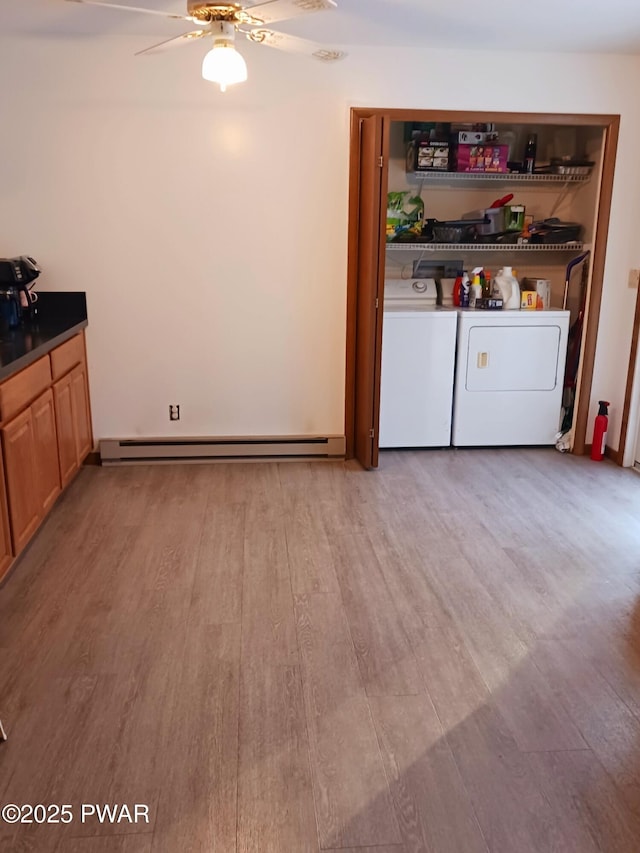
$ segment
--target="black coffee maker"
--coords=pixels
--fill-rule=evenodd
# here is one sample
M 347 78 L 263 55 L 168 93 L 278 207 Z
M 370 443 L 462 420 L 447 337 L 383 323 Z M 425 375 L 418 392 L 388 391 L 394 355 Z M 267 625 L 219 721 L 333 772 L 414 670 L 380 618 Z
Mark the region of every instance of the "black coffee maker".
M 14 258 L 0 259 L 0 313 L 11 329 L 15 328 L 24 320 L 30 320 L 34 318 L 37 310 L 35 306 L 37 295 L 31 292 L 33 284 L 40 274 L 40 270 L 35 260 L 28 256 L 20 256 Z

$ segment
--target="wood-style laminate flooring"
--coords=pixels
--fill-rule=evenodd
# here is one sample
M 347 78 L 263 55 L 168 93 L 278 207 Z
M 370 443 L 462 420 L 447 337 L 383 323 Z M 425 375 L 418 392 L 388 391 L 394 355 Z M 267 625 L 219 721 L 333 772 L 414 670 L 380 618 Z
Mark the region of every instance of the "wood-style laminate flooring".
M 638 853 L 640 837 L 640 477 L 632 472 L 547 450 L 384 452 L 379 472 L 363 472 L 356 464 L 291 462 L 83 469 L 0 590 L 0 714 L 10 737 L 0 748 L 0 803 L 72 804 L 73 823 L 12 825 L 0 820 L 0 851 L 43 853 L 383 853 Z M 148 804 L 150 823 L 80 821 L 80 804 Z

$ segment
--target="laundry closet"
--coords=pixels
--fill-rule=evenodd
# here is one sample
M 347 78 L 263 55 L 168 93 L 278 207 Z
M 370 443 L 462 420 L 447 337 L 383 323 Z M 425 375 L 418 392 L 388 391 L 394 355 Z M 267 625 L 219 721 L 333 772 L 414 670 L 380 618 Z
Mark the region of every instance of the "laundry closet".
M 602 283 L 618 124 L 616 116 L 569 116 L 353 110 L 352 119 L 346 428 L 349 451 L 366 467 L 376 467 L 379 447 L 553 445 L 558 431 L 570 435 L 574 452 L 583 453 Z M 474 271 L 488 288 L 472 287 L 479 300 L 473 309 L 461 301 L 461 276 L 467 272 L 471 286 Z M 495 282 L 499 271 L 511 269 L 518 283 L 517 301 L 508 303 L 503 281 Z

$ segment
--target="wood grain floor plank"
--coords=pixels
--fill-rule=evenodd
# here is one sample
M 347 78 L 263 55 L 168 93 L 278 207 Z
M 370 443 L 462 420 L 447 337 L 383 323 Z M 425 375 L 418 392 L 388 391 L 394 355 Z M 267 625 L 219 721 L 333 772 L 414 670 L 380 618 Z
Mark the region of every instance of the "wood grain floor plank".
M 106 611 L 110 609 L 100 597 L 104 575 L 110 575 L 112 567 L 122 561 L 131 540 L 125 529 L 118 538 L 108 536 L 108 531 L 101 531 L 97 539 L 88 539 L 84 556 L 82 542 L 74 539 L 76 552 L 72 557 L 66 547 L 58 557 L 61 571 L 51 571 L 54 564 L 42 566 L 42 571 L 46 578 L 56 578 L 58 584 L 48 601 L 35 596 L 33 601 L 10 597 L 5 606 L 13 616 L 11 631 L 23 639 L 11 654 L 0 657 L 0 702 L 6 719 L 19 714 L 30 702 L 30 696 L 40 681 L 86 672 L 70 665 L 70 658 L 78 652 L 73 640 L 79 633 L 83 643 L 91 641 L 90 619 L 95 619 L 98 632 L 103 630 Z M 71 611 L 75 618 L 68 618 Z
M 637 607 L 625 623 L 616 619 L 600 620 L 583 632 L 581 640 L 581 652 L 595 668 L 601 677 L 605 679 L 626 706 L 640 719 L 640 627 L 638 623 L 640 612 Z
M 86 591 L 83 617 L 66 651 L 63 666 L 68 671 L 101 674 L 116 673 L 124 675 L 135 671 L 136 663 L 145 658 L 160 654 L 166 649 L 175 651 L 175 643 L 184 633 L 184 626 L 188 615 L 198 555 L 200 531 L 194 528 L 181 534 L 164 527 L 146 525 L 139 528 L 126 553 L 126 559 L 115 562 L 105 578 L 96 582 Z
M 362 677 L 368 695 L 403 695 L 419 693 L 422 689 L 415 659 L 400 618 L 392 602 L 375 552 L 368 537 L 351 535 L 333 538 L 331 544 L 343 600 Z
M 290 850 L 302 853 L 315 853 L 319 850 L 309 765 L 308 742 L 299 668 L 270 665 L 242 666 L 240 702 L 237 853 L 279 853 Z
M 117 838 L 103 837 L 79 837 L 61 841 L 55 853 L 151 853 L 152 835 L 130 835 Z
M 345 466 L 341 461 L 291 461 L 278 463 L 277 468 L 281 493 L 288 507 L 301 500 L 314 504 L 321 501 L 332 501 L 339 500 L 344 497 L 347 484 Z
M 439 721 L 429 699 L 423 696 L 375 697 L 370 699 L 374 720 L 380 741 L 402 839 L 408 850 L 424 849 L 436 853 L 487 853 L 488 849 L 481 831 L 472 806 Z
M 327 850 L 326 853 L 408 853 L 407 847 L 401 844 L 396 845 L 388 845 L 360 847 L 334 848 L 331 850 Z
M 293 501 L 285 521 L 288 557 L 291 574 L 291 583 L 294 594 L 320 592 L 335 593 L 340 591 L 328 537 L 320 516 L 316 511 L 312 502 L 308 498 Z
M 229 853 L 236 850 L 239 701 L 240 623 L 235 625 L 197 626 L 188 635 L 171 725 L 171 737 L 163 752 L 163 782 L 157 809 L 152 853 L 173 853 L 178 850 L 206 851 L 210 853 Z
M 553 622 L 546 625 L 540 636 L 565 638 L 582 637 L 598 624 L 627 623 L 633 616 L 635 601 L 631 588 L 622 577 L 609 577 L 608 571 L 603 573 L 597 559 L 585 557 L 565 545 L 554 547 L 552 554 L 545 548 L 538 547 L 505 549 L 511 561 L 517 565 L 520 572 L 536 578 L 540 588 L 544 588 L 544 595 L 551 602 L 554 618 Z
M 433 527 L 421 523 L 421 514 L 408 513 L 394 505 L 389 510 L 389 517 L 386 521 L 380 520 L 368 535 L 391 597 L 406 631 L 420 630 L 425 627 L 448 626 L 452 620 L 451 615 L 436 592 L 426 569 L 428 561 L 424 554 L 429 552 L 434 535 L 442 535 L 442 531 L 434 532 Z
M 247 509 L 245 524 L 242 602 L 242 665 L 257 666 L 261 661 L 270 666 L 276 665 L 297 666 L 299 662 L 291 586 L 284 521 L 279 506 L 274 507 L 257 502 Z
M 475 712 L 479 707 L 490 702 L 490 692 L 480 675 L 462 638 L 454 626 L 418 629 L 410 631 L 410 638 L 426 690 L 433 703 L 445 731 L 453 728 Z
M 483 705 L 446 735 L 491 853 L 539 853 L 543 851 L 571 851 L 575 853 L 588 853 L 589 849 L 575 847 L 576 840 L 566 833 L 540 788 L 535 774 L 528 764 L 526 755 L 520 752 L 500 714 L 491 705 Z
M 615 782 L 629 808 L 640 815 L 640 783 L 637 754 L 640 731 L 640 722 L 583 654 L 580 641 L 546 641 L 540 643 L 534 654 L 535 664 L 548 680 L 559 702 L 566 707 L 579 727 L 586 742 Z
M 97 686 L 97 678 L 80 677 L 47 680 L 38 684 L 39 690 L 31 693 L 31 700 L 15 718 L 2 719 L 10 738 L 0 745 L 0 803 L 30 804 L 55 802 L 70 803 L 69 799 L 51 800 L 52 785 L 58 775 L 71 775 L 75 766 L 72 755 L 77 744 L 78 723 L 91 712 L 92 702 Z M 75 824 L 21 825 L 13 826 L 0 821 L 0 850 L 54 850 L 60 839 L 77 833 Z
M 340 597 L 331 593 L 296 597 L 297 632 L 301 651 L 303 685 L 317 820 L 321 847 L 327 848 L 400 842 L 395 821 L 382 759 Z
M 230 622 L 241 622 L 243 568 L 244 564 L 244 544 L 246 513 L 246 504 L 221 504 L 209 503 L 204 520 L 197 565 L 192 591 L 191 610 L 192 618 L 198 619 L 205 624 L 220 624 Z
M 558 817 L 570 822 L 572 834 L 583 840 L 585 850 L 594 849 L 619 853 L 636 853 L 640 844 L 640 818 L 629 809 L 619 797 L 612 781 L 592 751 L 569 751 L 554 753 L 531 753 L 527 759 L 533 768 L 539 784 Z M 590 833 L 591 839 L 586 838 L 585 832 Z
M 586 745 L 574 722 L 563 707 L 558 705 L 546 680 L 529 660 L 529 648 L 517 634 L 497 599 L 490 595 L 478 575 L 455 547 L 448 546 L 438 553 L 434 549 L 427 555 L 429 571 L 436 590 L 453 616 L 458 630 L 495 703 L 508 723 L 522 750 L 555 749 L 581 749 Z
M 257 461 L 255 462 L 243 462 L 197 466 L 208 472 L 208 494 L 209 502 L 215 505 L 240 504 L 247 504 L 254 501 L 259 504 L 282 503 L 282 497 L 278 466 L 272 462 Z
M 460 551 L 492 597 L 499 602 L 518 636 L 528 645 L 534 644 L 538 638 L 554 631 L 561 616 L 557 598 L 548 587 L 545 572 L 535 574 L 521 569 L 521 564 L 511 558 L 513 548 L 504 548 L 496 541 L 492 532 L 491 536 L 484 537 L 479 548 L 477 543 L 466 541 L 459 543 Z

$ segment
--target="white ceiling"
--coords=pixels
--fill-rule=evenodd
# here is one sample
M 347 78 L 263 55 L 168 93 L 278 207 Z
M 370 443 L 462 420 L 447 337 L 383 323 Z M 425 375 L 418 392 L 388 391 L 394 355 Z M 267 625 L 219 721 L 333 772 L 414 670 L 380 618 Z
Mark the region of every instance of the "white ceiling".
M 495 51 L 495 63 L 485 70 L 487 75 L 514 74 L 521 76 L 524 89 L 527 75 L 536 73 L 535 67 L 515 67 L 500 63 L 500 50 L 640 53 L 640 0 L 502 0 L 481 3 L 475 0 L 338 0 L 339 10 L 309 16 L 278 26 L 283 30 L 318 41 L 327 46 L 347 46 L 352 45 L 433 47 L 466 49 L 481 48 Z M 181 22 L 152 16 L 86 6 L 59 0 L 0 0 L 0 36 L 14 35 L 90 37 L 119 34 L 140 37 L 140 48 L 156 37 L 167 37 L 188 30 Z M 155 9 L 183 13 L 187 5 L 179 0 L 119 0 L 119 4 L 145 6 Z M 417 68 L 415 72 L 429 78 L 429 56 L 426 52 L 424 68 Z

